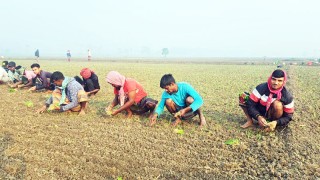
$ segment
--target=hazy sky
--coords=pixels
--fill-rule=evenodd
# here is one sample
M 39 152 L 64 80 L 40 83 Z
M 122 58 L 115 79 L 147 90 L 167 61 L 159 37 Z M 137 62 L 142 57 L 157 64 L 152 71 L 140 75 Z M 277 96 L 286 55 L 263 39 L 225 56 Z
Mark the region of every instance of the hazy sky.
M 169 48 L 169 57 L 261 57 L 265 56 L 282 57 L 311 57 L 320 56 L 320 0 L 191 0 L 83 0 L 0 0 L 0 55 L 9 56 L 33 56 L 36 49 L 40 49 L 40 56 L 53 57 L 65 57 L 68 49 L 70 49 L 72 56 L 86 56 L 87 49 L 91 49 L 93 57 L 161 57 L 162 48 Z

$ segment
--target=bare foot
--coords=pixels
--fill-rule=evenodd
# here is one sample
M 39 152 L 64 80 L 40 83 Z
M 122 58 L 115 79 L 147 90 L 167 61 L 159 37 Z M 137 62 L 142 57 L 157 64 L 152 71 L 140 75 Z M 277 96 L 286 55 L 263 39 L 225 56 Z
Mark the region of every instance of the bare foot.
M 206 121 L 204 116 L 202 115 L 200 118 L 200 125 L 199 123 L 200 127 L 202 127 L 206 125 Z
M 156 120 L 151 120 L 149 126 L 152 127 L 155 123 L 156 125 Z
M 84 110 L 87 110 L 88 108 L 88 106 L 89 102 L 86 102 L 84 106 Z
M 132 112 L 128 112 L 127 115 L 128 120 L 129 119 L 132 118 L 133 113 Z
M 81 110 L 78 115 L 81 116 L 85 115 L 86 114 L 84 110 Z
M 253 126 L 253 122 L 254 121 L 250 120 L 248 121 L 244 124 L 239 127 L 243 128 L 247 128 Z
M 173 125 L 174 127 L 181 123 L 182 122 L 180 118 L 176 118 L 176 120 L 172 123 L 172 127 Z

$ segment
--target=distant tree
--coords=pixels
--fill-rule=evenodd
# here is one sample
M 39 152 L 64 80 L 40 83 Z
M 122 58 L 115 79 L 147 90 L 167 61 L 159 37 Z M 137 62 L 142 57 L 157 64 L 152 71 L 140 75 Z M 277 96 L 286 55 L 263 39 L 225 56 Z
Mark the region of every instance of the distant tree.
M 320 57 L 318 60 L 319 64 L 320 62 Z
M 162 55 L 166 57 L 169 53 L 169 49 L 167 48 L 163 48 L 162 51 Z

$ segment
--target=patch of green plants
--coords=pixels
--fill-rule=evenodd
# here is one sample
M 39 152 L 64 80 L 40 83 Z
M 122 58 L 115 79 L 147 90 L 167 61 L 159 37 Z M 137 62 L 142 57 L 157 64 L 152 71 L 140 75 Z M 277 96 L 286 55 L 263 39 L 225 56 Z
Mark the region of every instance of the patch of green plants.
M 235 139 L 233 138 L 231 139 L 230 139 L 226 141 L 225 142 L 226 145 L 239 145 L 240 143 L 239 139 Z

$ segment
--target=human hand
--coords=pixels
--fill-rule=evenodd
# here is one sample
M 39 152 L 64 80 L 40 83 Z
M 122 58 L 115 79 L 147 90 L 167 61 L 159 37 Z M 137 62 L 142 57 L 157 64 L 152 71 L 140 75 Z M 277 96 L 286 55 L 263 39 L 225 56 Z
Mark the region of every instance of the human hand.
M 173 117 L 177 118 L 181 116 L 181 112 L 179 111 L 173 115 L 175 116 Z
M 41 107 L 40 109 L 36 110 L 36 113 L 39 114 L 43 113 L 46 109 L 46 106 Z
M 36 86 L 34 86 L 30 88 L 29 87 L 28 91 L 35 91 L 36 90 Z
M 16 87 L 20 88 L 25 87 L 23 86 L 25 85 L 21 84 Z
M 260 126 L 265 127 L 267 126 L 267 122 L 265 118 L 262 116 L 258 116 L 258 122 Z
M 186 114 L 186 110 L 185 109 L 181 109 L 181 110 L 174 114 L 175 119 L 176 118 L 180 118 Z
M 277 124 L 277 121 L 273 121 L 268 123 L 267 124 L 268 127 L 263 131 L 268 132 L 274 131 Z
M 113 111 L 112 113 L 112 108 L 109 104 L 109 106 L 105 108 L 105 110 L 107 114 L 108 115 L 112 115 Z
M 114 116 L 118 114 L 119 113 L 116 109 L 116 111 L 112 111 L 111 109 L 111 115 Z
M 152 126 L 155 124 L 156 124 L 156 122 L 158 114 L 156 113 L 154 113 L 154 114 L 150 116 L 149 121 L 149 125 Z

